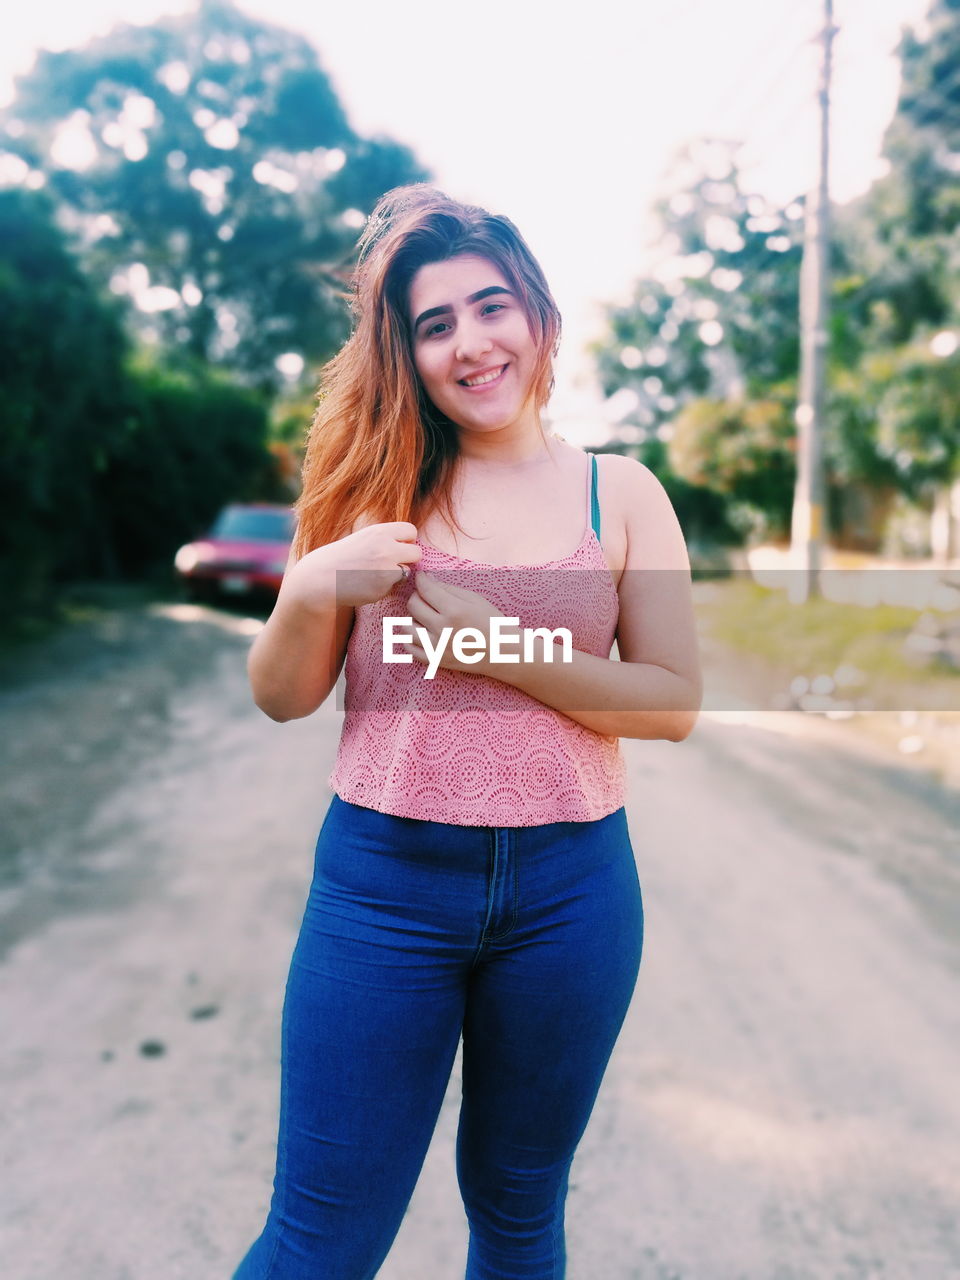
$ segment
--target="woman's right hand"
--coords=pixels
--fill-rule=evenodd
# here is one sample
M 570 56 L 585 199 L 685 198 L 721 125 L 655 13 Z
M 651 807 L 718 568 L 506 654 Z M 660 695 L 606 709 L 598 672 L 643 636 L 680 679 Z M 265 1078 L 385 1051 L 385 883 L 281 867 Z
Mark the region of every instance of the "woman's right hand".
M 388 594 L 405 575 L 400 567 L 414 564 L 421 558 L 421 550 L 416 544 L 417 530 L 413 523 L 399 521 L 366 525 L 339 540 L 306 553 L 287 573 L 284 582 L 287 595 L 292 594 L 310 611 L 325 612 L 335 603 L 336 607 L 352 607 L 373 602 Z

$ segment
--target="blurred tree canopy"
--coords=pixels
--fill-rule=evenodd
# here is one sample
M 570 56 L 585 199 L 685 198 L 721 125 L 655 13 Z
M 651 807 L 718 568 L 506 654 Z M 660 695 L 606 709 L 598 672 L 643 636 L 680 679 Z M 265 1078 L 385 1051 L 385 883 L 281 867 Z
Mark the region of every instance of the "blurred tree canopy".
M 677 416 L 669 446 L 669 460 L 673 469 L 691 484 L 729 496 L 729 517 L 742 533 L 750 529 L 752 512 L 763 512 L 767 518 L 767 531 L 778 538 L 787 535 L 795 477 L 792 400 L 751 398 L 716 400 L 701 397 L 690 401 Z
M 837 223 L 834 356 L 840 368 L 835 383 L 832 452 L 841 470 L 849 470 L 850 453 L 861 453 L 861 464 L 876 483 L 889 482 L 910 498 L 922 499 L 952 480 L 960 469 L 960 435 L 957 411 L 960 369 L 956 330 L 960 324 L 960 184 L 960 0 L 935 0 L 929 12 L 926 38 L 906 30 L 900 45 L 902 80 L 897 110 L 885 136 L 883 154 L 889 169 L 863 197 L 840 210 Z
M 169 560 L 179 543 L 203 531 L 225 501 L 249 499 L 288 501 L 296 448 L 308 420 L 308 370 L 331 356 L 350 330 L 346 291 L 360 227 L 381 194 L 395 185 L 429 179 L 409 148 L 385 136 L 362 138 L 352 129 L 315 49 L 300 35 L 249 17 L 223 0 L 202 0 L 196 12 L 145 26 L 122 25 L 82 48 L 39 55 L 0 122 L 0 366 L 5 398 L 0 454 L 0 495 L 5 515 L 0 561 L 8 613 L 46 609 L 55 583 L 76 578 L 142 573 Z M 284 413 L 275 429 L 269 415 L 278 403 Z
M 799 202 L 780 212 L 761 196 L 745 194 L 728 144 L 708 142 L 685 149 L 667 180 L 672 192 L 654 207 L 662 232 L 659 241 L 662 257 L 651 277 L 638 281 L 628 305 L 609 309 L 610 336 L 594 348 L 602 385 L 608 394 L 622 387 L 632 390 L 638 400 L 629 417 L 650 434 L 673 416 L 677 401 L 710 391 L 750 393 L 795 377 L 797 366 L 798 323 L 795 306 L 801 249 L 802 207 Z
M 0 546 L 0 579 L 8 614 L 46 608 L 53 583 L 78 577 L 138 573 L 172 552 L 184 537 L 202 530 L 223 502 L 261 492 L 269 465 L 267 407 L 261 396 L 231 384 L 205 366 L 173 373 L 134 356 L 123 328 L 119 302 L 104 302 L 85 275 L 54 220 L 54 208 L 46 192 L 0 190 L 0 379 L 4 388 L 3 433 L 0 442 L 0 501 L 4 514 Z
M 672 498 L 683 483 L 682 498 L 687 513 L 686 528 L 697 524 L 702 537 L 730 541 L 733 528 L 745 526 L 737 504 L 756 507 L 778 531 L 783 528 L 792 492 L 793 461 L 786 405 L 792 398 L 797 369 L 799 339 L 797 305 L 803 210 L 799 201 L 780 211 L 764 198 L 744 191 L 731 144 L 703 141 L 682 151 L 667 179 L 668 193 L 656 206 L 662 256 L 650 276 L 637 282 L 628 304 L 608 308 L 608 335 L 593 348 L 602 387 L 607 396 L 620 392 L 625 408 L 621 421 L 640 435 L 642 460 L 668 464 L 661 477 Z M 727 512 L 713 499 L 715 493 L 727 499 Z
M 232 383 L 218 370 L 197 366 L 193 371 L 171 370 L 142 359 L 131 362 L 122 429 L 96 483 L 107 543 L 115 562 L 108 567 L 129 576 L 159 561 L 168 563 L 180 543 L 207 530 L 219 509 L 229 501 L 288 499 L 273 479 L 274 466 L 267 445 L 269 408 L 261 396 Z
M 70 569 L 77 547 L 95 541 L 96 500 L 87 482 L 106 457 L 121 428 L 118 388 L 123 395 L 123 363 L 127 346 L 117 306 L 108 307 L 94 293 L 53 222 L 53 206 L 45 194 L 15 189 L 0 191 L 0 373 L 4 394 L 2 443 L 0 447 L 0 501 L 4 514 L 0 559 L 7 593 L 16 582 L 27 595 L 40 591 L 56 568 Z
M 739 528 L 782 535 L 788 526 L 793 482 L 793 417 L 799 356 L 799 271 L 802 254 L 802 199 L 779 209 L 743 191 L 730 145 L 704 140 L 680 155 L 658 208 L 663 257 L 635 287 L 629 304 L 608 307 L 608 333 L 593 349 L 604 393 L 623 399 L 622 423 L 640 437 L 643 460 L 667 461 L 664 485 L 686 481 L 688 505 L 708 491 L 725 499 L 727 519 Z M 831 486 L 855 483 L 925 499 L 960 471 L 958 312 L 960 301 L 960 0 L 933 0 L 924 36 L 907 30 L 901 43 L 902 83 L 898 106 L 883 142 L 888 171 L 864 196 L 835 212 L 825 457 Z
M 77 234 L 87 264 L 100 284 L 139 302 L 129 314 L 142 333 L 164 342 L 170 357 L 221 364 L 247 383 L 274 391 L 282 380 L 274 361 L 284 353 L 296 353 L 312 364 L 329 358 L 349 332 L 344 289 L 359 228 L 379 196 L 392 186 L 428 177 L 408 148 L 385 137 L 361 138 L 352 130 L 314 47 L 299 34 L 254 20 L 223 0 L 203 0 L 196 12 L 145 26 L 124 25 L 80 49 L 41 53 L 32 71 L 18 80 L 15 100 L 0 118 L 2 147 L 43 178 L 64 222 Z

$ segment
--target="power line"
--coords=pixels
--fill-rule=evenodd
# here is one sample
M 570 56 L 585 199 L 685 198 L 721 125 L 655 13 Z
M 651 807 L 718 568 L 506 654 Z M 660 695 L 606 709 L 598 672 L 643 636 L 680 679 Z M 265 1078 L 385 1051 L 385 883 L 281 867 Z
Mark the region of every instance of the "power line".
M 783 78 L 793 65 L 799 54 L 809 47 L 815 37 L 807 37 L 795 45 L 789 52 L 787 57 L 777 64 L 774 71 L 763 83 L 762 91 L 749 100 L 749 109 L 754 115 L 762 108 L 773 92 L 780 84 Z
M 721 99 L 713 114 L 717 120 L 722 121 L 729 111 L 732 105 L 737 104 L 742 97 L 745 86 L 749 87 L 752 78 L 744 73 L 758 64 L 763 65 L 767 54 L 781 43 L 785 27 L 777 14 L 778 22 L 772 31 L 766 30 L 763 36 L 751 50 L 744 61 L 739 65 L 728 92 Z M 805 0 L 795 0 L 791 17 L 795 17 L 808 7 Z M 793 59 L 809 38 L 805 38 L 789 52 L 789 62 Z M 738 118 L 743 115 L 743 108 L 739 107 L 737 113 Z
M 738 148 L 738 157 L 741 164 L 749 166 L 751 153 L 762 156 L 767 143 L 780 132 L 782 124 L 789 117 L 795 117 L 801 108 L 813 104 L 815 97 L 815 90 L 810 87 L 805 87 L 799 97 L 795 94 L 782 105 L 780 110 L 772 117 L 768 117 L 763 130 L 745 139 Z
M 912 116 L 918 108 L 922 114 L 925 107 L 946 103 L 952 108 L 929 114 L 916 122 L 918 128 L 923 129 L 942 123 L 960 125 L 960 103 L 954 108 L 947 95 L 956 87 L 960 87 L 960 67 L 940 85 L 927 90 L 904 103 L 902 85 L 899 93 L 895 110 Z M 752 157 L 762 158 L 766 145 L 779 131 L 782 123 L 806 101 L 813 101 L 814 93 L 812 89 L 805 92 L 799 99 L 795 96 L 785 101 L 778 112 L 766 121 L 765 126 L 760 133 L 744 140 L 739 149 L 741 163 L 754 163 Z
M 775 114 L 766 117 L 763 128 L 758 132 L 743 140 L 737 149 L 738 163 L 745 169 L 765 159 L 768 143 L 780 134 L 785 121 L 792 119 L 795 127 L 801 123 L 801 113 L 804 108 L 813 107 L 816 99 L 816 88 L 812 85 L 806 85 L 801 88 L 799 95 L 795 93 L 783 101 Z

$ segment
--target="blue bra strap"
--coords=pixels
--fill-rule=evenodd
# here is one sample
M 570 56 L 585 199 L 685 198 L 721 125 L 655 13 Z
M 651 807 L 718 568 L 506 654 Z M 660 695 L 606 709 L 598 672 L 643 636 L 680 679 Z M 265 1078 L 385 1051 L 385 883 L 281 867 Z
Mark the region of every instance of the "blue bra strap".
M 598 496 L 597 469 L 596 455 L 591 453 L 590 510 L 592 528 L 598 540 L 600 539 L 600 509 Z

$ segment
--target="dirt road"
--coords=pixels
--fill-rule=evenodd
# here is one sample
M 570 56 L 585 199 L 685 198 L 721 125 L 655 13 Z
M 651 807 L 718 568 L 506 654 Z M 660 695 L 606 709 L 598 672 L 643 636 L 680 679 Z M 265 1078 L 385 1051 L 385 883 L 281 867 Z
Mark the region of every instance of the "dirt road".
M 917 773 L 833 747 L 827 741 L 704 719 L 685 744 L 625 742 L 631 781 L 629 815 L 646 909 L 646 942 L 638 989 L 574 1170 L 568 1208 L 569 1280 L 945 1280 L 960 1275 L 960 1092 L 956 1087 L 960 1016 L 960 854 L 958 794 Z M 308 720 L 276 726 L 250 704 L 243 665 L 252 627 L 237 615 L 175 607 L 114 612 L 47 645 L 18 688 L 1 692 L 0 973 L 5 1172 L 3 1274 L 13 1280 L 226 1280 L 265 1217 L 275 1154 L 280 1001 L 303 908 L 340 720 L 333 704 Z M 459 1077 L 455 1069 L 420 1184 L 380 1280 L 454 1280 L 463 1274 L 466 1232 L 452 1163 Z

